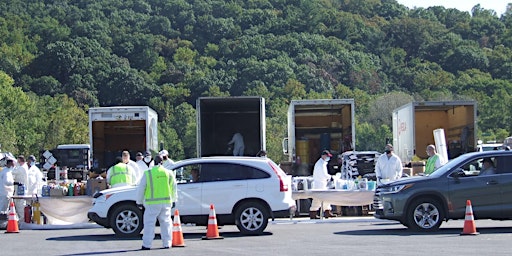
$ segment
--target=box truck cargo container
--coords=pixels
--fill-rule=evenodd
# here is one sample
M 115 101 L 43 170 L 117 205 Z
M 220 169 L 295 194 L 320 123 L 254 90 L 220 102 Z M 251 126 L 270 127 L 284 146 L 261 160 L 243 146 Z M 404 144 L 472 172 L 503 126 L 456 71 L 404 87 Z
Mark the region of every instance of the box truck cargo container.
M 426 148 L 428 144 L 435 144 L 433 131 L 437 129 L 444 129 L 445 137 L 448 148 L 448 157 L 451 159 L 467 152 L 475 151 L 476 147 L 476 131 L 477 127 L 476 122 L 477 105 L 475 101 L 431 101 L 429 102 L 412 102 L 395 109 L 392 114 L 393 136 L 393 145 L 395 153 L 399 156 L 404 164 L 411 162 L 415 154 L 422 159 L 427 159 Z
M 245 147 L 243 156 L 254 156 L 261 150 L 266 150 L 266 141 L 265 102 L 264 98 L 255 96 L 241 96 L 239 97 L 202 97 L 198 98 L 196 103 L 197 123 L 197 157 L 228 155 L 232 155 L 233 148 L 228 145 L 235 133 L 239 133 L 242 135 Z
M 156 112 L 147 106 L 116 106 L 114 107 L 98 107 L 89 109 L 89 128 L 90 144 L 92 152 L 93 163 L 93 167 L 102 169 L 103 170 L 107 169 L 114 164 L 115 158 L 121 155 L 122 150 L 129 150 L 133 159 L 138 151 L 143 152 L 150 150 L 157 153 L 158 147 L 158 116 Z
M 288 109 L 288 137 L 283 140 L 283 153 L 288 156 L 288 162 L 283 162 L 282 165 L 285 170 L 295 176 L 306 176 L 311 175 L 314 164 L 318 159 L 322 150 L 327 149 L 335 156 L 347 151 L 355 150 L 355 120 L 354 99 L 319 99 L 317 100 L 292 100 Z M 337 165 L 337 160 L 334 156 L 328 165 Z M 340 171 L 330 169 L 330 172 Z

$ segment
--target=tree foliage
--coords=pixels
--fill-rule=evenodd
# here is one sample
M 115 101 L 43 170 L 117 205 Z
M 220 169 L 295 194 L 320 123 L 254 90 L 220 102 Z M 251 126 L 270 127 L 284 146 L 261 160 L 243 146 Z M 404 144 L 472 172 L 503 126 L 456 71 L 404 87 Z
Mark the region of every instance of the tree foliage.
M 472 99 L 478 102 L 480 132 L 502 136 L 511 131 L 512 51 L 512 13 L 510 9 L 498 18 L 495 12 L 476 5 L 470 13 L 442 7 L 408 9 L 392 0 L 321 0 L 299 1 L 266 0 L 258 1 L 185 0 L 167 1 L 131 0 L 96 1 L 78 0 L 73 1 L 13 0 L 0 3 L 0 82 L 4 89 L 1 113 L 3 148 L 28 154 L 57 143 L 87 142 L 87 122 L 81 123 L 88 107 L 118 105 L 148 105 L 157 110 L 160 117 L 160 132 L 162 144 L 175 148 L 173 158 L 194 157 L 194 107 L 197 97 L 255 95 L 266 97 L 269 155 L 277 159 L 281 158 L 279 138 L 286 136 L 286 105 L 291 99 L 355 98 L 358 123 L 357 144 L 365 148 L 388 134 L 391 108 L 413 100 L 437 100 Z M 57 129 L 66 126 L 68 121 L 70 132 Z M 80 118 L 68 120 L 69 114 Z M 47 134 L 48 129 L 55 130 L 55 134 Z

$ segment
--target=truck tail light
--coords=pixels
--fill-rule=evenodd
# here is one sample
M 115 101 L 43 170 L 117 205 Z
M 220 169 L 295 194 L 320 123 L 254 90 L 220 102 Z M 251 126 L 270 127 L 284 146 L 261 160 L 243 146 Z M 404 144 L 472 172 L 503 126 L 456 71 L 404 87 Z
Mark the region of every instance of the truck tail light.
M 278 177 L 279 178 L 280 188 L 280 192 L 284 192 L 288 191 L 288 184 L 285 183 L 283 179 L 283 175 L 284 177 L 286 176 L 284 172 L 277 166 L 274 163 L 270 162 L 269 163 L 269 164 Z

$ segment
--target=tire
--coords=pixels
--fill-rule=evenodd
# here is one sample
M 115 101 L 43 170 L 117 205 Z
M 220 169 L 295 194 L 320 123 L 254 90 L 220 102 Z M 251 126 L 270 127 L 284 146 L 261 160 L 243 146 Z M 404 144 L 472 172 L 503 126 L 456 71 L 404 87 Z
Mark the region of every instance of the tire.
M 132 237 L 140 235 L 143 228 L 143 212 L 134 204 L 122 204 L 116 206 L 116 209 L 112 213 L 110 219 L 110 225 L 113 230 L 117 236 L 122 237 Z
M 430 198 L 420 198 L 415 200 L 411 203 L 409 208 L 407 212 L 407 227 L 412 230 L 416 231 L 427 232 L 435 231 L 439 230 L 440 225 L 444 219 L 444 214 L 443 209 L 441 205 L 437 200 Z
M 236 210 L 235 215 L 235 222 L 237 227 L 242 234 L 247 235 L 257 235 L 262 234 L 268 223 L 269 214 L 267 208 L 258 202 L 245 202 L 240 205 Z

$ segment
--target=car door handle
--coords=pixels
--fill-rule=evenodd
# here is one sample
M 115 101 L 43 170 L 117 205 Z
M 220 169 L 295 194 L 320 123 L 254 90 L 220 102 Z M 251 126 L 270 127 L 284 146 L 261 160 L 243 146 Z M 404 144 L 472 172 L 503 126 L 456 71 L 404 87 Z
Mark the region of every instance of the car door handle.
M 487 184 L 488 185 L 495 185 L 500 184 L 495 180 L 490 180 L 492 181 L 488 181 Z

